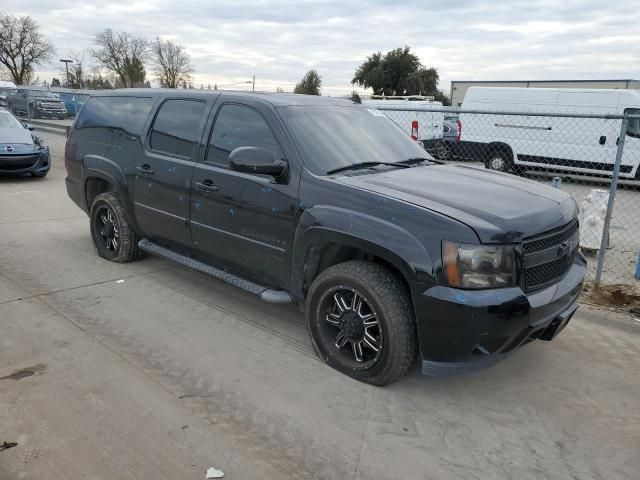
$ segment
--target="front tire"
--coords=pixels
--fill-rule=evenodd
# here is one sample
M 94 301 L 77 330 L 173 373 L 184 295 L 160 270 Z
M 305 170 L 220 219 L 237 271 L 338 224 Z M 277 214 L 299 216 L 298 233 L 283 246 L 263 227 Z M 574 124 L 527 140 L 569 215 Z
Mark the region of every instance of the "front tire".
M 344 374 L 361 381 L 376 385 L 390 384 L 405 375 L 415 358 L 417 350 L 417 337 L 413 310 L 409 292 L 401 280 L 390 270 L 380 265 L 362 261 L 350 261 L 329 267 L 317 277 L 310 288 L 306 304 L 306 316 L 312 342 L 317 353 L 327 364 Z
M 93 202 L 90 212 L 90 226 L 92 239 L 99 256 L 110 261 L 121 263 L 135 261 L 138 257 L 139 253 L 136 236 L 129 222 L 126 211 L 117 193 L 113 192 L 106 192 L 97 196 Z

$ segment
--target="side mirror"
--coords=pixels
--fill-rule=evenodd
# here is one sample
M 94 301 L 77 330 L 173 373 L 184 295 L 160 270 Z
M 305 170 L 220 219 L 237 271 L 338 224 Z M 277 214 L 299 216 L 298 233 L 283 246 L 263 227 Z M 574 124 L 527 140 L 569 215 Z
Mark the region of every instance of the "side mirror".
M 24 128 L 29 129 L 27 130 L 33 131 L 35 129 L 33 125 L 28 123 L 24 123 Z
M 277 160 L 273 152 L 259 147 L 238 147 L 231 152 L 229 158 L 229 163 L 231 170 L 248 173 L 267 175 L 273 176 L 277 179 L 283 178 L 286 174 L 288 166 L 287 162 L 283 160 Z

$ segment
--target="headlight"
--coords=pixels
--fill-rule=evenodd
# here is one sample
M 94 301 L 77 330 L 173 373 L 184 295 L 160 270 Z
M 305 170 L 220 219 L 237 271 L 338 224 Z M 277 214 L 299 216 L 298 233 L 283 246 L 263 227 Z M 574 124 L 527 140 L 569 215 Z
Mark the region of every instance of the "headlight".
M 513 247 L 506 245 L 478 245 L 462 244 L 444 240 L 442 246 L 443 265 L 446 281 L 452 286 L 461 288 L 476 289 L 510 287 L 515 285 L 516 276 L 515 269 L 515 256 Z

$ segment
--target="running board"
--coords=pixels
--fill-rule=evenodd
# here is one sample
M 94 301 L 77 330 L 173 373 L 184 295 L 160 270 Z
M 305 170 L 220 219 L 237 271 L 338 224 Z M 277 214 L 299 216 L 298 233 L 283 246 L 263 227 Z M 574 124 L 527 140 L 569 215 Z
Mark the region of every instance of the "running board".
M 137 243 L 140 249 L 153 255 L 163 257 L 185 266 L 209 275 L 217 279 L 246 291 L 259 297 L 264 301 L 271 303 L 283 303 L 281 304 L 293 303 L 293 298 L 289 292 L 282 290 L 274 290 L 254 283 L 232 274 L 185 256 L 153 243 L 146 239 L 142 239 Z

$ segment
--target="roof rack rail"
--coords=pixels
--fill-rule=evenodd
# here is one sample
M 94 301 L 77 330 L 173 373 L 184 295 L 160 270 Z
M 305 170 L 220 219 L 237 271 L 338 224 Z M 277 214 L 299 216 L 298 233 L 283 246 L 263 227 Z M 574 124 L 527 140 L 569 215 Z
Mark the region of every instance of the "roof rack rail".
M 418 101 L 434 101 L 435 97 L 433 96 L 416 95 L 400 96 L 373 95 L 372 94 L 369 98 L 373 100 L 395 100 Z

